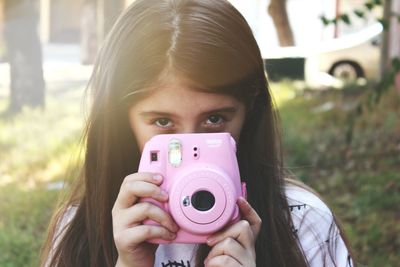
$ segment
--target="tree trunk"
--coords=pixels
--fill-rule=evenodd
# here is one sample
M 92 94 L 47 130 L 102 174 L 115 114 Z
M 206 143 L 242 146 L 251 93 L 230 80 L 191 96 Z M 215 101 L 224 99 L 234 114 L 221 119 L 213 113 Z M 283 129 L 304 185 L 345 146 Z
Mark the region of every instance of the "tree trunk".
M 14 114 L 19 112 L 23 106 L 36 107 L 40 107 L 44 108 L 45 100 L 45 87 L 42 64 L 42 52 L 38 32 L 38 24 L 39 16 L 37 6 L 38 2 L 34 0 L 5 0 L 4 4 L 5 12 L 4 34 L 7 52 L 7 56 L 10 66 L 11 83 L 10 92 L 10 101 L 8 109 L 8 113 Z
M 400 42 L 399 44 L 400 36 L 400 22 L 394 17 L 392 17 L 390 27 L 390 57 L 393 58 L 399 58 L 400 60 Z M 393 1 L 392 4 L 392 11 L 397 14 L 400 14 L 400 1 Z M 400 72 L 398 72 L 395 78 L 395 85 L 397 90 L 400 91 Z
M 98 49 L 115 22 L 115 21 L 125 6 L 125 0 L 86 0 L 83 9 L 81 24 L 81 62 L 84 64 L 93 64 Z
M 94 62 L 98 47 L 97 39 L 96 12 L 97 9 L 95 0 L 86 0 L 83 7 L 81 18 L 81 62 L 84 64 L 93 64 Z
M 295 44 L 293 33 L 290 25 L 286 8 L 286 0 L 271 0 L 268 8 L 268 12 L 272 19 L 276 29 L 278 36 L 280 46 L 294 46 Z
M 380 79 L 383 79 L 384 76 L 388 71 L 390 67 L 389 62 L 390 64 L 389 53 L 389 31 L 385 29 L 382 33 L 381 57 L 380 68 L 381 72 L 380 75 Z M 388 18 L 390 17 L 391 7 L 391 0 L 385 0 L 384 5 L 383 16 L 384 18 Z M 389 24 L 390 26 L 390 22 L 389 20 Z
M 103 41 L 108 33 L 111 29 L 120 13 L 121 13 L 125 6 L 125 0 L 97 0 L 97 23 L 98 27 L 97 29 L 98 39 L 99 43 Z

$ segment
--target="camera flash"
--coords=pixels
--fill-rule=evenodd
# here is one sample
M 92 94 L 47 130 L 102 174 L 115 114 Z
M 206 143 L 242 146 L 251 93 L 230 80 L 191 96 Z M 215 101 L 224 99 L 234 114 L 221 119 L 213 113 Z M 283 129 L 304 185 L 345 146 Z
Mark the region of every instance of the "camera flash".
M 170 140 L 168 148 L 168 154 L 169 162 L 172 166 L 177 167 L 179 167 L 182 161 L 182 155 L 181 144 L 180 140 L 176 139 L 171 139 L 173 140 Z

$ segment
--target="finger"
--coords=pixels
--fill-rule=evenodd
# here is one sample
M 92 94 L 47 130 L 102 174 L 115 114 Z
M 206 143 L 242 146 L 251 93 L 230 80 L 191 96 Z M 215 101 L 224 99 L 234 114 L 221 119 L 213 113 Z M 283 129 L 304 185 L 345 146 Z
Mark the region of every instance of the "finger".
M 210 259 L 221 255 L 225 255 L 229 256 L 233 258 L 241 264 L 244 265 L 242 261 L 249 257 L 249 251 L 245 249 L 242 245 L 235 240 L 235 239 L 229 237 L 216 244 L 209 253 L 206 259 L 205 258 L 206 261 Z
M 237 202 L 238 205 L 243 219 L 247 220 L 249 223 L 253 232 L 254 236 L 257 237 L 260 231 L 262 222 L 261 218 L 259 216 L 255 210 L 254 210 L 246 199 L 240 196 Z
M 251 248 L 254 244 L 254 237 L 253 232 L 248 221 L 246 220 L 240 220 L 221 232 L 214 234 L 207 238 L 207 243 L 209 246 L 213 246 L 216 244 L 229 237 L 237 240 L 243 247 L 247 248 Z
M 171 215 L 166 212 L 161 208 L 151 203 L 147 202 L 143 202 L 134 205 L 127 209 L 121 211 L 114 219 L 115 222 L 118 221 L 118 225 L 113 226 L 117 229 L 131 227 L 140 224 L 146 219 L 152 220 L 168 229 L 169 231 L 174 232 L 178 232 L 179 228 L 174 221 L 171 216 Z
M 208 267 L 218 267 L 225 266 L 234 267 L 238 267 L 242 266 L 237 260 L 227 255 L 221 255 L 210 259 L 205 262 L 205 266 Z
M 163 179 L 162 175 L 158 173 L 142 172 L 137 172 L 139 173 L 134 173 L 127 176 L 125 178 L 123 182 L 124 183 L 130 182 L 133 181 L 145 181 L 151 183 L 153 183 L 159 185 L 162 183 Z
M 123 209 L 132 206 L 132 204 L 136 203 L 139 198 L 145 198 L 143 197 L 153 198 L 156 200 L 163 202 L 167 201 L 168 195 L 164 190 L 163 192 L 158 185 L 150 183 L 146 181 L 132 181 L 121 184 L 121 188 L 114 205 L 114 208 L 119 209 Z
M 135 227 L 129 228 L 123 231 L 114 232 L 114 240 L 117 247 L 126 250 L 126 248 L 132 247 L 142 243 L 150 239 L 162 239 L 167 241 L 171 241 L 175 239 L 176 234 L 169 231 L 165 228 L 161 226 L 147 225 L 140 225 Z

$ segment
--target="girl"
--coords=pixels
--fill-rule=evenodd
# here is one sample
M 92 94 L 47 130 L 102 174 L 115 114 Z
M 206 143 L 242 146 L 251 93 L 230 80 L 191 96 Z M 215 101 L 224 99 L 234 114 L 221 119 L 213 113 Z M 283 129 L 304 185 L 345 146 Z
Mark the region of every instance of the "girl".
M 286 179 L 283 170 L 277 116 L 273 106 L 259 49 L 248 25 L 239 12 L 225 0 L 136 0 L 117 21 L 100 52 L 89 84 L 93 101 L 85 135 L 86 152 L 82 174 L 69 200 L 54 219 L 42 258 L 42 264 L 46 266 L 116 266 L 120 267 L 181 266 L 351 266 L 352 262 L 343 234 L 329 209 L 315 194 L 294 182 Z M 165 203 L 169 196 L 158 187 L 165 177 L 155 173 L 138 173 L 137 168 L 144 143 L 156 134 L 171 133 L 198 133 L 203 132 L 229 132 L 237 142 L 237 154 L 242 180 L 247 183 L 248 199 L 239 198 L 237 202 L 243 219 L 214 234 L 202 245 L 183 244 L 155 245 L 145 240 L 159 238 L 173 241 L 178 227 L 169 215 L 154 205 L 137 202 L 140 197 L 150 197 Z M 143 225 L 145 218 L 158 222 L 161 226 Z

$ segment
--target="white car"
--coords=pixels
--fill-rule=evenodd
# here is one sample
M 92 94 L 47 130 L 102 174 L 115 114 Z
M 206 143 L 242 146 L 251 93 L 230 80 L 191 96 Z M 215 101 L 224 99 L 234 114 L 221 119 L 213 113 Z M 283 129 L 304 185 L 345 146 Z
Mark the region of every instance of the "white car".
M 360 78 L 365 78 L 369 80 L 375 80 L 379 77 L 380 63 L 380 36 L 383 29 L 381 23 L 376 23 L 356 33 L 345 36 L 318 44 L 314 49 L 315 53 L 307 55 L 305 62 L 305 78 L 308 83 L 312 85 L 326 85 L 335 81 L 348 82 L 355 82 Z

